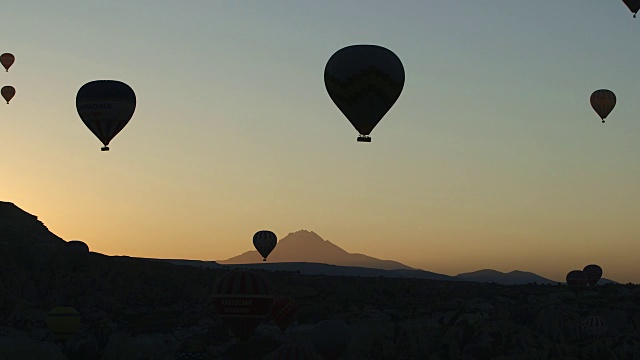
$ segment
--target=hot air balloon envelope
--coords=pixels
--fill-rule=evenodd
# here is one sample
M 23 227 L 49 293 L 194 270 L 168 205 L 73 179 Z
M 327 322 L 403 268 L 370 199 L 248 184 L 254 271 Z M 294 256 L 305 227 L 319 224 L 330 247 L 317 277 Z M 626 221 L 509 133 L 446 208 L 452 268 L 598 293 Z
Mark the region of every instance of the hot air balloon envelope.
M 258 252 L 263 256 L 263 261 L 266 261 L 267 256 L 272 252 L 275 247 L 277 243 L 277 239 L 276 235 L 272 232 L 267 230 L 262 230 L 255 233 L 253 237 L 253 243 Z
M 6 70 L 8 72 L 9 69 L 13 63 L 14 63 L 15 59 L 14 55 L 10 53 L 2 53 L 4 54 L 0 55 L 0 62 Z
M 80 315 L 77 310 L 71 307 L 56 307 L 49 312 L 46 319 L 47 324 L 49 329 L 58 341 L 65 341 L 77 331 L 81 324 Z
M 103 151 L 109 151 L 109 143 L 127 124 L 131 118 L 135 110 L 136 104 L 136 99 L 134 91 L 126 84 L 120 81 L 108 80 L 98 80 L 87 83 L 79 89 L 76 99 L 76 105 L 78 113 L 84 123 L 97 138 L 104 144 Z
M 635 18 L 638 11 L 640 11 L 640 0 L 623 0 L 623 1 L 625 4 L 634 15 L 632 16 Z
M 10 100 L 14 97 L 16 92 L 13 86 L 4 86 L 0 91 L 0 92 L 2 96 L 6 101 L 7 104 L 9 104 Z
M 579 270 L 573 270 L 568 273 L 566 277 L 566 282 L 569 287 L 576 293 L 583 289 L 586 285 L 588 281 L 587 275 L 583 271 Z
M 298 311 L 298 304 L 294 299 L 290 298 L 275 298 L 271 310 L 271 316 L 274 322 L 280 329 L 283 332 L 292 324 Z
M 326 65 L 324 75 L 325 85 L 329 95 L 336 105 L 360 134 L 358 141 L 371 142 L 369 134 L 394 104 L 400 95 L 404 85 L 405 77 L 404 69 L 401 61 L 393 52 L 383 47 L 375 45 L 352 45 L 339 50 L 331 56 Z
M 593 287 L 594 286 L 595 286 L 602 276 L 603 272 L 601 267 L 595 264 L 591 264 L 586 266 L 583 270 L 583 271 L 587 276 L 589 285 Z
M 237 270 L 226 273 L 216 280 L 213 292 L 213 304 L 216 312 L 225 323 L 238 338 L 245 340 L 249 338 L 255 329 L 269 313 L 273 300 L 273 292 L 270 285 L 264 277 L 258 273 L 242 270 Z
M 606 89 L 601 89 L 593 92 L 590 98 L 590 102 L 592 107 L 596 112 L 602 120 L 603 124 L 606 118 L 614 108 L 616 104 L 616 98 L 615 94 L 611 91 Z

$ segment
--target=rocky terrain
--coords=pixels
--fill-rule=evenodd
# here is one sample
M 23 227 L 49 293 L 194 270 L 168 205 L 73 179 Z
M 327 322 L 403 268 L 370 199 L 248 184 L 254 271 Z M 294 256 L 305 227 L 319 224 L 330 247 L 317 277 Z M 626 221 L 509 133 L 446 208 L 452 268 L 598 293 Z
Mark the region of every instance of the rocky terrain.
M 607 284 L 586 289 L 577 295 L 563 285 L 513 285 L 403 278 L 307 275 L 292 271 L 253 270 L 268 279 L 276 296 L 293 298 L 300 306 L 294 323 L 283 333 L 270 317 L 266 317 L 246 342 L 235 338 L 214 311 L 211 300 L 213 283 L 229 269 L 182 266 L 164 262 L 79 251 L 52 233 L 34 216 L 9 203 L 0 203 L 0 359 L 272 359 L 277 348 L 286 343 L 303 344 L 313 351 L 311 329 L 323 319 L 342 319 L 351 329 L 351 340 L 343 359 L 640 359 L 640 285 Z M 56 342 L 46 325 L 48 310 L 59 306 L 72 306 L 81 314 L 81 327 L 66 342 Z

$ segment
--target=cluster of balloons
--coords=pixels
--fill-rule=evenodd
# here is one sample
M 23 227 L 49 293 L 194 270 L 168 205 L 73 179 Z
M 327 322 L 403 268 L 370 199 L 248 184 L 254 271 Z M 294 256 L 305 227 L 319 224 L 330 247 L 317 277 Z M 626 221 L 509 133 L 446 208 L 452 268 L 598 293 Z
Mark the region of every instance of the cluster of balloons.
M 11 53 L 3 53 L 0 57 L 0 62 L 6 70 L 7 73 L 9 69 L 13 64 L 16 58 Z M 15 88 L 12 86 L 5 86 L 0 89 L 0 93 L 7 103 L 8 104 L 11 99 L 15 96 Z
M 573 270 L 568 273 L 566 277 L 566 282 L 569 287 L 577 294 L 589 284 L 592 287 L 596 287 L 595 286 L 602 276 L 603 272 L 601 267 L 595 264 L 591 264 L 586 266 L 585 266 L 583 270 Z

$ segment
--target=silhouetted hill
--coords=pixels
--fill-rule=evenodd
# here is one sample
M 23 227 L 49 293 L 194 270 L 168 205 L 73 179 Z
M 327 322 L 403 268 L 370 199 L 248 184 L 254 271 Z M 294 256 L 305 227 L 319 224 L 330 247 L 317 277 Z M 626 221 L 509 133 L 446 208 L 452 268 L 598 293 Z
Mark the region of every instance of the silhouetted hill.
M 416 270 L 399 262 L 388 260 L 383 260 L 357 253 L 349 253 L 327 240 L 322 239 L 319 235 L 311 231 L 302 230 L 289 234 L 280 240 L 275 248 L 268 258 L 268 262 L 272 263 L 287 262 L 296 262 L 319 263 L 334 265 L 359 267 L 376 269 L 395 270 L 399 269 L 410 270 Z M 262 258 L 257 251 L 249 251 L 226 260 L 218 260 L 218 264 L 248 264 L 261 262 Z
M 467 273 L 458 274 L 454 278 L 465 281 L 481 282 L 486 283 L 494 283 L 506 285 L 521 285 L 533 283 L 542 284 L 548 284 L 552 285 L 558 283 L 558 281 L 551 280 L 530 272 L 519 271 L 517 270 L 505 273 L 490 269 L 486 269 Z M 600 285 L 611 283 L 612 284 L 617 284 L 615 281 L 603 278 L 597 283 Z
M 530 272 L 517 271 L 518 270 L 505 273 L 490 269 L 486 269 L 477 271 L 455 275 L 455 278 L 466 281 L 482 282 L 489 283 L 496 283 L 506 285 L 520 285 L 532 283 L 543 284 L 556 284 L 557 282 L 540 276 Z

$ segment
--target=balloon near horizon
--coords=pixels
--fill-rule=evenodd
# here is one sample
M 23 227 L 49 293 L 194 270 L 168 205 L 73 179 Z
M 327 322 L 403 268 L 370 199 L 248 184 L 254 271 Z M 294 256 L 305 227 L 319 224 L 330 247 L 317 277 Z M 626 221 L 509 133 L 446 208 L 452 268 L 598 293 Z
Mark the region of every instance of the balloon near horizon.
M 253 242 L 254 246 L 263 258 L 263 261 L 266 261 L 267 257 L 273 250 L 277 244 L 277 239 L 276 235 L 272 232 L 267 230 L 262 230 L 255 233 L 253 237 Z

